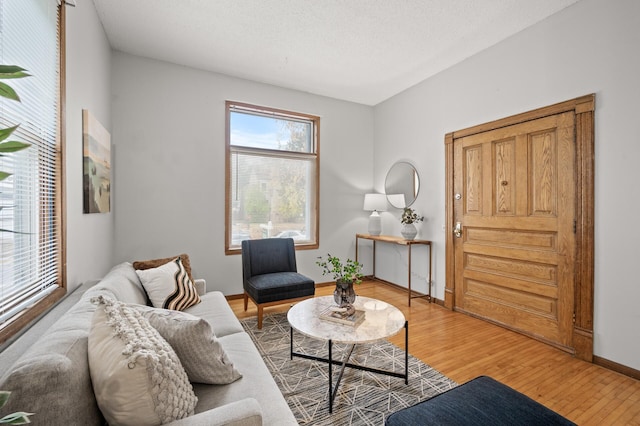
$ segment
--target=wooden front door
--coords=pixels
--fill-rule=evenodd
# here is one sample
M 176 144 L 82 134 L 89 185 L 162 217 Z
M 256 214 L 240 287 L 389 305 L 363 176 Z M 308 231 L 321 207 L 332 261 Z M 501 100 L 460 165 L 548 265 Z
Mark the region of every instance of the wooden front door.
M 490 320 L 564 348 L 572 349 L 575 248 L 575 157 L 574 112 L 555 115 L 459 138 L 454 141 L 454 215 L 455 227 L 455 309 Z
M 446 225 L 450 231 L 446 238 L 446 278 L 444 306 L 492 321 L 560 347 L 587 361 L 593 361 L 594 191 L 594 121 L 595 95 L 588 95 L 451 133 L 445 135 L 446 183 Z

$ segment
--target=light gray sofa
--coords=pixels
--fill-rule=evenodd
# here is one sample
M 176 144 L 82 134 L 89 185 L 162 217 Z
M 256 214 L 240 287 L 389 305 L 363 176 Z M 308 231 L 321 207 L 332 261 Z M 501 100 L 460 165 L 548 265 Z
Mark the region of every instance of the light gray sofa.
M 105 423 L 94 396 L 89 370 L 87 350 L 88 335 L 95 306 L 89 299 L 99 295 L 105 295 L 128 303 L 147 304 L 147 297 L 131 263 L 123 263 L 116 266 L 100 281 L 86 290 L 77 303 L 73 306 L 56 322 L 9 368 L 1 372 L 0 389 L 13 392 L 2 413 L 22 411 L 36 413 L 30 418 L 35 425 L 100 425 Z M 194 415 L 169 424 L 174 425 L 298 425 L 293 415 L 250 337 L 244 330 L 221 292 L 213 291 L 206 293 L 204 280 L 195 280 L 202 302 L 184 311 L 205 319 L 209 322 L 228 356 L 243 377 L 235 382 L 225 385 L 192 384 L 199 400 Z M 46 315 L 41 321 L 47 321 Z

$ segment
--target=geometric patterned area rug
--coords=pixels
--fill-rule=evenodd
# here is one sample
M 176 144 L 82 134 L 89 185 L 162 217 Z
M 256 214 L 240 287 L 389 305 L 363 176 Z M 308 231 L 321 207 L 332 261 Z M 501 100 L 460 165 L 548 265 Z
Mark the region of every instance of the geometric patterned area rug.
M 456 383 L 414 357 L 409 355 L 409 384 L 405 386 L 404 379 L 349 368 L 345 369 L 333 406 L 333 413 L 329 414 L 328 399 L 328 364 L 296 357 L 290 360 L 290 329 L 285 312 L 264 316 L 262 330 L 257 330 L 257 317 L 243 319 L 241 323 L 255 344 L 300 425 L 383 425 L 387 416 L 394 412 L 422 401 L 454 387 Z M 386 340 L 382 340 L 374 343 L 357 345 L 349 361 L 355 364 L 404 373 L 405 354 L 403 350 Z M 294 331 L 294 351 L 325 358 L 329 355 L 327 342 L 307 337 Z M 348 345 L 333 344 L 333 359 L 342 360 Z M 339 366 L 333 366 L 334 385 L 340 370 Z

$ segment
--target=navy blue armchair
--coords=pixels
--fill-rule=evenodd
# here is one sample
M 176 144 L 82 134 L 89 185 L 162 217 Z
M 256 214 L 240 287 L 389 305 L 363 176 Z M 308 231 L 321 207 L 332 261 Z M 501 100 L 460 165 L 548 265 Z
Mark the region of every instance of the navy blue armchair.
M 263 311 L 264 307 L 299 301 L 314 296 L 315 292 L 315 282 L 309 278 L 297 272 L 294 242 L 292 238 L 271 238 L 256 240 L 242 240 L 242 249 L 243 280 L 244 296 L 244 310 L 247 310 L 249 297 L 258 307 L 258 328 L 262 329 Z

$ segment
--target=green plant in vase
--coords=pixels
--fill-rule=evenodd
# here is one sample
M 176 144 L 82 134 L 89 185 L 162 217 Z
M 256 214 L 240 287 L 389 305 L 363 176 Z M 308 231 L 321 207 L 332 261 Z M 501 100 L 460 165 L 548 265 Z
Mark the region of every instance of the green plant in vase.
M 334 292 L 334 300 L 340 307 L 352 309 L 352 303 L 355 301 L 356 295 L 352 284 L 357 284 L 362 282 L 362 264 L 354 260 L 348 259 L 344 262 L 338 257 L 332 256 L 328 254 L 326 259 L 319 257 L 316 264 L 323 269 L 323 275 L 331 275 L 336 282 L 336 289 Z
M 409 207 L 405 207 L 402 214 L 401 221 L 402 226 L 401 233 L 403 237 L 407 240 L 413 240 L 417 234 L 417 230 L 414 224 L 423 221 L 424 217 L 417 214 L 414 209 Z

